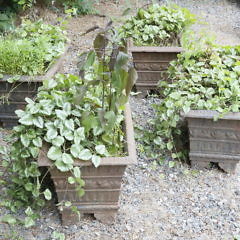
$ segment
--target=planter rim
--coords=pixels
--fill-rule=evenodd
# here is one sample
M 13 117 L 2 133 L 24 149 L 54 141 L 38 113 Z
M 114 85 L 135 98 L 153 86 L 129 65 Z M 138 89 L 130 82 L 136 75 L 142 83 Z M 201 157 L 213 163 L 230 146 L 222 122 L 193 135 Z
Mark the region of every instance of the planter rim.
M 20 77 L 20 79 L 15 82 L 40 82 L 44 80 L 45 79 L 52 78 L 58 70 L 62 64 L 65 58 L 70 46 L 70 44 L 71 43 L 67 42 L 63 53 L 57 57 L 49 67 L 49 68 L 45 73 L 44 75 L 35 75 L 31 76 L 23 75 L 19 75 Z M 16 76 L 14 75 L 3 75 L 3 78 L 0 79 L 0 82 L 5 82 L 10 78 Z
M 212 110 L 191 110 L 187 113 L 181 113 L 181 117 L 182 116 L 188 119 L 189 118 L 197 118 L 208 119 L 212 119 L 220 114 L 220 112 Z M 226 114 L 222 117 L 218 119 L 231 120 L 240 120 L 240 112 L 232 113 L 234 112 L 230 112 Z
M 125 124 L 124 129 L 125 127 L 126 141 L 126 149 L 127 155 L 122 157 L 107 157 L 101 158 L 101 162 L 100 166 L 114 166 L 118 165 L 123 166 L 137 163 L 137 158 L 135 142 L 134 135 L 133 125 L 132 121 L 131 110 L 128 102 L 125 106 L 124 114 L 125 118 L 124 122 Z M 47 148 L 43 148 L 42 150 L 41 148 L 38 158 L 38 166 L 45 166 L 50 167 L 53 165 L 51 160 L 48 159 L 47 154 Z M 75 159 L 74 162 L 74 166 L 93 166 L 92 162 L 90 161 L 86 161 Z
M 157 52 L 155 53 L 165 52 L 169 53 L 170 52 L 177 53 L 175 52 L 179 53 L 183 52 L 183 48 L 181 47 L 165 47 L 149 46 L 131 46 L 133 47 L 129 47 L 129 51 L 134 52 Z
M 164 46 L 160 47 L 156 46 L 135 46 L 132 39 L 128 39 L 127 42 L 127 48 L 129 52 L 154 52 L 158 53 L 163 52 L 167 52 L 180 53 L 184 51 L 185 50 L 181 47 L 177 46 Z

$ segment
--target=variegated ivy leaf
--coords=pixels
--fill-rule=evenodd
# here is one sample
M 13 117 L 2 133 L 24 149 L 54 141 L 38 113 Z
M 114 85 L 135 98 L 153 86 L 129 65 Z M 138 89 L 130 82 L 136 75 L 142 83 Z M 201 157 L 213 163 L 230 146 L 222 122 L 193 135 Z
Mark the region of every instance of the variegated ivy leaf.
M 92 162 L 96 168 L 97 167 L 100 165 L 101 161 L 101 157 L 96 155 L 93 155 L 92 158 Z
M 55 146 L 51 146 L 53 147 L 50 147 L 49 151 L 48 149 L 47 157 L 52 160 L 60 160 L 62 157 L 62 152 L 60 148 Z
M 64 137 L 60 136 L 55 137 L 53 140 L 52 138 L 52 143 L 53 145 L 58 147 L 62 146 L 65 140 L 64 141 Z
M 95 148 L 96 152 L 100 154 L 101 155 L 107 156 L 105 155 L 107 155 L 107 151 L 105 145 L 99 145 L 95 146 Z
M 69 165 L 74 163 L 74 162 L 71 155 L 66 153 L 63 153 L 62 156 L 62 160 L 65 164 L 69 164 Z
M 79 159 L 82 160 L 90 160 L 92 156 L 92 154 L 89 149 L 85 149 L 81 150 L 81 151 L 78 156 Z

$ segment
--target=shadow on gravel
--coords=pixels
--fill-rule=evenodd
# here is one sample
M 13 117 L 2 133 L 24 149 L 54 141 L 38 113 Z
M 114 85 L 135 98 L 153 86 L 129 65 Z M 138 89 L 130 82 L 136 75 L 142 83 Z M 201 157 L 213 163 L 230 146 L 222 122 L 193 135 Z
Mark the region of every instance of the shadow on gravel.
M 240 6 L 240 0 L 227 0 L 229 3 L 234 4 L 236 4 L 239 8 Z

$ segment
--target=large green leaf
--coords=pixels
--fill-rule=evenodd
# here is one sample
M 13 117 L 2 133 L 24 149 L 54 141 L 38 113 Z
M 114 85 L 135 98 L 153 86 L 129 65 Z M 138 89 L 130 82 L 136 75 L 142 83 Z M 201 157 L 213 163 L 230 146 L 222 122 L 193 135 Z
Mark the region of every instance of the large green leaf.
M 96 37 L 93 44 L 94 46 L 95 52 L 96 52 L 98 57 L 100 58 L 102 57 L 104 53 L 104 48 L 105 50 L 108 44 L 108 40 L 109 41 L 104 33 L 99 33 Z
M 128 96 L 129 96 L 132 89 L 132 88 L 136 82 L 136 81 L 138 77 L 137 72 L 133 67 L 129 69 L 128 74 L 128 78 L 127 83 L 125 89 L 127 97 Z

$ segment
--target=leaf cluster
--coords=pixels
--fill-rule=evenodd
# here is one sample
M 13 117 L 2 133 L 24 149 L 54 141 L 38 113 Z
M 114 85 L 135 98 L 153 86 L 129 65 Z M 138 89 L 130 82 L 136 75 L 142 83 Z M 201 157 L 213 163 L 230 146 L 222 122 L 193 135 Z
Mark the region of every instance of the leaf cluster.
M 64 31 L 58 26 L 54 26 L 49 24 L 45 24 L 40 20 L 34 23 L 29 21 L 25 21 L 21 26 L 6 36 L 0 38 L 0 73 L 4 74 L 15 75 L 32 75 L 43 74 L 48 68 L 55 59 L 61 55 L 64 51 L 65 46 L 66 38 Z
M 149 6 L 146 10 L 142 8 L 139 9 L 136 16 L 134 16 L 127 20 L 121 28 L 121 32 L 125 38 L 132 38 L 136 46 L 175 46 L 180 44 L 180 38 L 184 31 L 196 21 L 195 16 L 189 12 L 189 10 L 180 7 L 176 5 L 167 6 L 155 4 Z
M 160 86 L 163 90 L 164 100 L 153 106 L 156 111 L 156 118 L 150 121 L 153 131 L 146 133 L 145 144 L 149 147 L 158 155 L 171 153 L 172 158 L 180 158 L 184 159 L 186 156 L 186 151 L 182 151 L 181 147 L 184 147 L 183 139 L 185 128 L 184 120 L 182 116 L 190 110 L 215 110 L 219 112 L 218 118 L 229 112 L 239 112 L 240 102 L 240 84 L 239 80 L 240 76 L 240 47 L 210 47 L 204 50 L 186 52 L 179 55 L 177 60 L 171 63 L 169 70 L 170 78 L 173 82 L 160 82 Z

